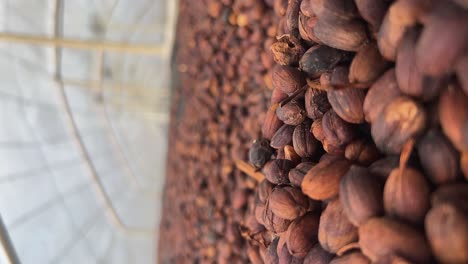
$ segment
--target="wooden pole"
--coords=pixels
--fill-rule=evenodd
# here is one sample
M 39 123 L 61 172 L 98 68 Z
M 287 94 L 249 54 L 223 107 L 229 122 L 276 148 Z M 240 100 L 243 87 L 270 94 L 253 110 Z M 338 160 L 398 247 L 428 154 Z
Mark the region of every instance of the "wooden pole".
M 91 40 L 86 41 L 74 39 L 69 39 L 54 37 L 47 37 L 13 33 L 4 33 L 3 31 L 0 35 L 0 41 L 12 42 L 37 45 L 43 45 L 55 47 L 102 51 L 113 52 L 138 53 L 148 55 L 156 55 L 165 53 L 165 49 L 161 46 L 149 45 L 140 45 L 125 43 L 119 43 L 95 41 Z

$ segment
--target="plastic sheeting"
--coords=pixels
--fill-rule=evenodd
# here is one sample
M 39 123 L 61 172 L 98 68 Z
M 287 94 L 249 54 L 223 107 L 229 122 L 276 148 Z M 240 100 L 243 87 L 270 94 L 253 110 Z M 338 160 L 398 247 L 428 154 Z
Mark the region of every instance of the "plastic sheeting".
M 170 59 L 176 10 L 176 1 L 149 0 L 0 0 L 0 32 L 10 35 L 33 36 L 50 40 L 54 38 L 160 47 L 161 53 L 152 55 L 115 51 L 101 51 L 52 46 L 35 43 L 8 42 L 0 36 L 0 214 L 6 230 L 0 234 L 9 236 L 12 246 L 21 263 L 154 263 L 164 177 L 170 86 Z M 0 255 L 0 263 L 9 263 L 8 257 Z

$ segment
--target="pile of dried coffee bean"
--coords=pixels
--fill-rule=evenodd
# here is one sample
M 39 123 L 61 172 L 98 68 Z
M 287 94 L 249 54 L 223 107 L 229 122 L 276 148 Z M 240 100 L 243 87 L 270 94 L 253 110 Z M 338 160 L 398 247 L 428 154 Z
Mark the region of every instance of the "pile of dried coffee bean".
M 262 0 L 180 0 L 175 59 L 178 84 L 173 96 L 166 184 L 164 198 L 163 214 L 160 228 L 158 258 L 160 263 L 248 263 L 246 244 L 240 233 L 239 226 L 244 216 L 248 200 L 252 198 L 256 182 L 235 168 L 235 160 L 246 160 L 250 143 L 261 134 L 259 123 L 263 122 L 271 91 L 271 69 L 274 64 L 269 48 L 277 35 L 272 5 Z
M 464 0 L 274 0 L 274 11 L 280 18 L 277 41 L 270 47 L 277 65 L 273 67 L 271 104 L 262 126 L 262 136 L 252 144 L 249 154 L 250 163 L 264 174 L 265 180 L 259 183 L 253 202 L 249 203 L 247 215 L 243 222 L 242 233 L 248 242 L 248 253 L 252 263 L 468 263 L 468 2 Z

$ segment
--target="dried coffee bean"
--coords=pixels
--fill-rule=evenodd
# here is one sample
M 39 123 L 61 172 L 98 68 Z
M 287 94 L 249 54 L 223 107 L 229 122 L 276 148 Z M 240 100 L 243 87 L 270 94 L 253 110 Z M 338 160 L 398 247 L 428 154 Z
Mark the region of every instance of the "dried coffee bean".
M 306 41 L 310 44 L 316 43 L 320 44 L 321 42 L 315 35 L 314 30 L 313 30 L 318 20 L 316 16 L 307 17 L 307 16 L 301 14 L 299 17 L 299 33 L 302 39 Z M 309 2 L 307 1 L 302 1 L 302 3 Z
M 263 170 L 262 170 L 267 180 L 274 184 L 284 184 L 289 182 L 288 178 L 288 174 L 290 170 L 294 167 L 294 163 L 292 161 L 284 159 L 274 159 L 276 160 L 271 160 L 264 165 Z
M 343 89 L 331 90 L 327 93 L 329 101 L 334 111 L 344 120 L 350 123 L 354 123 L 356 124 L 364 122 L 364 115 L 363 106 L 365 95 L 365 91 L 361 89 L 349 88 L 345 88 Z
M 289 180 L 292 185 L 300 188 L 302 183 L 302 181 L 305 175 L 316 163 L 310 162 L 304 162 L 299 164 L 294 168 L 289 171 Z
M 359 227 L 359 244 L 363 253 L 372 261 L 376 261 L 392 254 L 398 254 L 411 261 L 417 263 L 431 263 L 431 251 L 427 242 L 423 234 L 419 231 L 410 226 L 398 221 L 387 218 L 372 218 Z
M 334 197 L 338 194 L 339 190 L 340 181 L 343 176 L 348 170 L 351 165 L 351 163 L 345 159 L 338 157 L 329 156 L 325 159 L 320 160 L 318 164 L 308 171 L 303 180 L 301 186 L 303 193 L 315 200 L 326 200 Z
M 325 139 L 323 128 L 322 118 L 318 118 L 320 119 L 315 119 L 310 129 L 311 132 L 317 140 L 322 141 Z
M 308 157 L 312 157 L 316 154 L 318 147 L 318 141 L 314 137 L 310 131 L 311 123 L 310 121 L 307 121 L 295 127 L 292 139 L 293 143 L 294 149 L 298 155 L 304 158 Z
M 364 168 L 355 166 L 352 166 L 346 174 L 341 179 L 339 195 L 343 209 L 351 223 L 356 226 L 360 226 L 368 220 L 373 217 L 379 216 L 383 214 L 383 201 L 382 197 L 383 193 L 383 185 L 381 180 Z
M 332 87 L 331 82 L 332 74 L 329 72 L 325 72 L 320 75 L 319 83 L 320 81 L 320 90 L 327 91 L 328 91 L 334 88 Z
M 426 216 L 425 223 L 426 234 L 435 257 L 442 263 L 468 263 L 468 251 L 466 250 L 468 247 L 468 215 L 462 212 L 451 204 L 441 204 L 432 208 Z
M 407 3 L 411 1 L 395 1 L 388 10 L 384 18 L 378 33 L 377 40 L 378 46 L 381 53 L 384 58 L 391 61 L 395 61 L 397 50 L 406 31 L 411 27 L 416 24 L 420 10 L 413 8 L 415 6 Z
M 459 86 L 452 84 L 441 94 L 439 105 L 439 115 L 440 123 L 445 134 L 459 151 L 464 152 L 468 151 L 468 96 L 462 92 Z
M 460 83 L 461 88 L 463 89 L 464 93 L 468 95 L 468 56 L 465 55 L 465 56 L 459 59 L 456 65 L 456 71 L 457 77 Z
M 266 114 L 264 122 L 262 128 L 262 134 L 264 138 L 271 140 L 274 135 L 277 131 L 283 124 L 283 122 L 278 118 L 276 114 L 276 110 L 278 106 L 278 104 L 273 104 L 268 110 Z
M 415 97 L 420 98 L 425 101 L 429 101 L 438 96 L 445 82 L 443 78 L 432 77 L 423 74 L 415 64 L 416 44 L 420 33 L 416 30 L 409 30 L 405 35 L 399 47 L 397 52 L 395 72 L 396 72 L 396 77 L 399 88 L 404 94 Z
M 303 103 L 297 100 L 292 100 L 286 104 L 277 108 L 276 113 L 279 119 L 285 123 L 285 124 L 290 125 L 296 126 L 300 124 L 305 120 L 306 116 L 306 112 Z
M 399 160 L 400 160 L 398 156 L 388 156 L 376 161 L 369 166 L 369 171 L 373 174 L 377 176 L 384 181 L 386 181 L 388 177 L 393 170 L 399 166 Z
M 276 149 L 280 149 L 291 143 L 294 130 L 294 128 L 296 127 L 285 124 L 279 128 L 273 136 L 271 140 L 270 146 Z
M 324 44 L 337 49 L 348 51 L 358 51 L 361 47 L 367 40 L 366 25 L 359 20 L 346 21 L 338 20 L 333 20 L 319 19 L 314 28 L 314 32 L 316 37 Z
M 423 223 L 425 215 L 429 209 L 430 205 L 430 187 L 424 176 L 417 170 L 410 168 L 406 168 L 402 169 L 396 169 L 392 171 L 386 182 L 383 195 L 384 201 L 384 207 L 387 214 L 407 221 L 416 224 Z
M 328 203 L 327 207 L 322 214 L 320 218 L 319 230 L 318 235 L 318 239 L 322 247 L 326 250 L 331 253 L 336 253 L 342 248 L 350 243 L 358 240 L 358 231 L 356 227 L 352 225 L 349 221 L 341 205 L 340 200 L 337 198 Z
M 442 2 L 436 1 L 432 10 L 424 24 L 425 26 L 418 41 L 416 49 L 416 66 L 424 73 L 433 76 L 439 76 L 453 72 L 457 59 L 465 53 L 468 46 L 468 30 L 456 30 L 468 24 L 468 16 L 466 11 L 451 2 Z
M 321 74 L 326 72 L 332 69 L 341 61 L 345 58 L 345 53 L 339 50 L 323 45 L 315 45 L 306 51 L 300 60 L 299 65 L 300 69 L 308 75 L 311 79 L 319 78 Z
M 298 155 L 294 149 L 294 147 L 290 145 L 287 145 L 284 147 L 285 159 L 291 160 L 295 165 L 299 164 L 302 160 L 302 158 Z
M 273 89 L 270 102 L 273 105 L 279 103 L 284 100 L 284 99 L 288 97 L 288 94 L 284 93 L 281 89 L 274 88 L 276 89 Z
M 299 33 L 298 29 L 299 21 L 299 17 L 300 5 L 302 0 L 288 0 L 288 5 L 285 16 L 286 19 L 286 23 L 287 33 L 292 35 L 298 37 Z
M 366 88 L 372 84 L 388 67 L 388 62 L 384 60 L 384 59 L 379 52 L 377 45 L 374 43 L 370 43 L 362 46 L 353 59 L 350 66 L 349 71 L 349 79 L 350 83 L 355 83 L 363 85 Z M 362 2 L 369 1 L 367 0 L 359 0 Z M 379 0 L 375 2 L 381 2 L 384 0 Z
M 320 243 L 317 243 L 309 252 L 304 259 L 304 260 L 303 264 L 328 264 L 332 260 L 334 255 L 324 250 L 320 245 Z
M 274 233 L 281 233 L 286 231 L 291 223 L 291 221 L 282 218 L 275 215 L 269 207 L 268 202 L 267 203 L 263 212 L 263 219 L 264 227 L 268 230 Z
M 285 93 L 293 93 L 304 86 L 306 83 L 303 73 L 295 68 L 288 66 L 284 66 L 278 65 L 273 68 L 272 72 L 272 76 L 273 86 L 275 89 L 279 89 Z
M 300 12 L 304 15 L 308 17 L 312 17 L 315 16 L 312 5 L 312 0 L 303 0 L 301 3 L 300 8 Z
M 295 220 L 289 227 L 287 231 L 286 238 L 287 236 L 286 244 L 289 251 L 291 255 L 302 258 L 306 256 L 309 251 L 317 242 L 317 237 L 319 222 L 319 215 L 312 213 L 307 213 L 307 214 Z
M 365 139 L 356 139 L 347 145 L 345 151 L 345 157 L 349 160 L 358 163 L 358 164 L 368 166 L 379 158 L 380 154 L 377 148 L 373 142 L 369 140 Z
M 451 183 L 440 186 L 431 194 L 431 202 L 432 206 L 436 206 L 440 204 L 451 204 L 457 207 L 466 212 L 468 212 L 468 183 Z
M 273 150 L 269 145 L 269 144 L 268 140 L 264 139 L 257 139 L 253 144 L 249 151 L 249 161 L 254 167 L 259 168 L 263 167 L 264 164 L 269 160 L 270 160 L 272 153 L 273 155 Z
M 305 108 L 307 113 L 307 117 L 308 117 L 314 120 L 318 119 L 323 117 L 323 116 L 331 107 L 330 103 L 328 101 L 327 94 L 326 92 L 311 88 L 308 88 L 305 94 Z
M 372 85 L 367 94 L 364 101 L 363 108 L 364 113 L 366 121 L 370 123 L 374 123 L 378 117 L 388 104 L 392 102 L 396 98 L 402 94 L 398 87 L 396 80 L 395 71 L 394 69 L 390 69 L 383 75 Z
M 261 256 L 260 256 L 258 247 L 248 244 L 247 247 L 247 254 L 250 261 L 254 264 L 262 264 L 263 262 Z
M 284 243 L 281 248 L 282 249 L 278 249 L 279 253 L 278 252 L 279 259 L 278 264 L 302 264 L 303 262 L 303 258 L 299 257 L 296 257 L 290 254 L 286 244 Z
M 468 152 L 463 152 L 460 158 L 460 166 L 466 180 L 468 181 Z
M 257 190 L 257 196 L 259 200 L 261 203 L 265 203 L 269 195 L 274 187 L 275 186 L 271 183 L 266 179 L 259 183 Z
M 359 15 L 356 7 L 353 1 L 339 0 L 327 0 L 329 1 L 321 0 L 311 0 L 309 4 L 312 13 L 319 17 L 322 20 L 328 20 L 332 21 L 337 20 L 351 20 Z
M 373 32 L 377 32 L 381 25 L 383 19 L 387 10 L 388 5 L 388 1 L 382 0 L 354 0 L 358 10 L 363 19 L 369 23 L 371 27 Z
M 385 153 L 394 154 L 401 152 L 403 145 L 410 139 L 415 138 L 421 134 L 425 128 L 427 119 L 425 111 L 422 106 L 410 98 L 402 96 L 395 99 L 385 107 L 372 125 L 372 136 L 378 148 Z
M 338 89 L 343 88 L 350 87 L 350 84 L 348 76 L 349 74 L 349 67 L 347 66 L 336 66 L 331 72 L 330 85 L 334 88 L 329 90 L 330 92 L 335 90 Z
M 322 146 L 326 153 L 337 156 L 344 156 L 345 148 L 345 146 L 338 146 L 331 143 L 326 139 L 325 138 L 322 142 L 323 146 Z
M 290 186 L 286 186 L 282 187 L 277 187 L 273 189 L 269 197 L 269 204 L 270 208 L 275 215 L 284 219 L 289 220 L 293 220 L 305 214 L 307 211 L 309 204 L 309 200 L 306 196 L 302 194 L 301 190 Z
M 331 264 L 352 264 L 350 263 L 357 264 L 370 264 L 371 262 L 365 255 L 360 252 L 356 252 L 356 251 L 344 255 L 335 257 L 330 263 Z
M 356 132 L 353 126 L 342 119 L 332 110 L 327 112 L 324 116 L 322 120 L 322 124 L 324 137 L 331 145 L 339 147 L 344 147 L 354 139 L 356 135 Z
M 279 259 L 277 252 L 277 249 L 279 238 L 277 238 L 273 240 L 267 248 L 265 253 L 264 260 L 265 264 L 273 264 L 278 263 Z
M 459 156 L 456 150 L 445 136 L 437 130 L 434 129 L 427 132 L 423 138 L 419 142 L 417 147 L 420 161 L 425 173 L 432 182 L 439 185 L 454 181 L 459 177 Z

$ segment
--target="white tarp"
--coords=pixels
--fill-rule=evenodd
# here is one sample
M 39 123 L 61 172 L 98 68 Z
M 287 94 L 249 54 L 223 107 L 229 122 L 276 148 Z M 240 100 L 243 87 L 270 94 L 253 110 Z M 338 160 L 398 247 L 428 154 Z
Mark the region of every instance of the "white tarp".
M 8 42 L 0 37 L 0 214 L 15 250 L 22 263 L 154 263 L 164 177 L 170 85 L 170 59 L 176 10 L 176 3 L 172 1 L 152 0 L 60 0 L 59 6 L 55 0 L 0 0 L 0 33 L 53 38 L 160 46 L 163 51 L 158 55 L 147 55 L 118 52 L 104 52 L 101 61 L 97 51 L 62 48 L 58 57 L 54 46 Z M 67 114 L 60 92 L 63 87 L 72 116 Z M 120 226 L 113 220 L 111 211 L 122 221 Z M 112 208 L 102 200 L 109 197 Z M 60 35 L 55 36 L 57 22 Z M 98 178 L 98 183 L 93 178 L 93 171 Z M 0 263 L 6 263 L 0 254 Z

